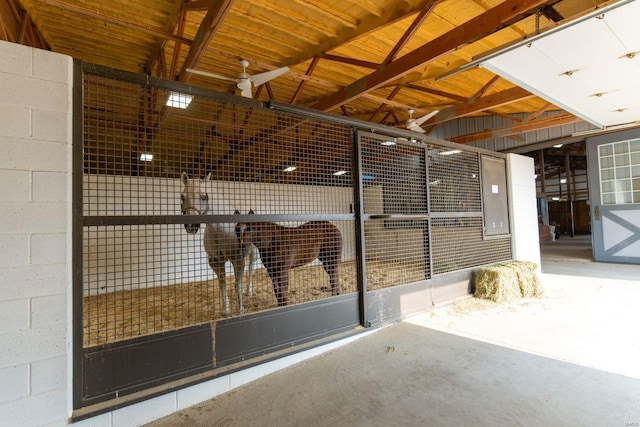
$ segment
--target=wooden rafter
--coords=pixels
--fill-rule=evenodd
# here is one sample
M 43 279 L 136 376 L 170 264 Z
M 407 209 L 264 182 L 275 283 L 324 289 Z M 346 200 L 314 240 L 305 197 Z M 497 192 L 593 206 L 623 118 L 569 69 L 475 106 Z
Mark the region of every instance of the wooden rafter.
M 386 8 L 382 14 L 372 14 L 362 19 L 355 28 L 342 28 L 338 33 L 336 37 L 328 37 L 296 56 L 291 58 L 290 62 L 290 66 L 306 62 L 311 58 L 330 51 L 366 34 L 383 27 L 391 25 L 421 10 L 424 6 L 424 0 L 404 0 L 397 1 L 396 5 Z
M 490 79 L 485 85 L 472 96 L 468 99 L 468 103 L 473 103 L 478 99 L 483 96 L 486 91 L 490 89 L 501 77 L 498 75 L 496 75 Z
M 538 130 L 577 122 L 582 120 L 581 119 L 569 113 L 562 113 L 546 117 L 525 123 L 519 123 L 512 126 L 500 129 L 491 129 L 450 138 L 451 141 L 464 144 L 470 143 L 486 139 L 491 139 L 510 136 L 516 134 Z
M 384 68 L 377 70 L 319 101 L 311 107 L 323 111 L 330 110 L 407 74 L 433 60 L 455 49 L 481 39 L 520 20 L 525 16 L 535 13 L 535 9 L 551 2 L 551 0 L 507 0 L 498 5 L 411 52 L 391 62 Z
M 323 53 L 317 56 L 317 57 L 328 60 L 358 66 L 365 68 L 374 69 L 374 70 L 378 68 L 380 64 L 374 63 L 376 62 L 367 61 L 335 55 L 331 54 Z
M 525 122 L 533 120 L 551 108 L 554 104 L 547 102 L 544 106 L 539 109 L 525 118 Z
M 372 114 L 368 120 L 371 121 L 380 113 L 387 104 L 387 102 L 383 102 L 381 103 L 380 103 L 377 110 Z M 390 101 L 398 94 L 402 87 L 398 84 L 387 97 L 387 101 Z
M 439 123 L 478 113 L 494 108 L 511 103 L 524 100 L 536 96 L 518 86 L 513 88 L 483 97 L 470 105 L 466 102 L 462 102 L 440 112 L 427 122 L 427 125 Z
M 205 16 L 201 22 L 191 47 L 183 64 L 180 72 L 178 76 L 178 81 L 186 82 L 191 74 L 186 70 L 189 68 L 195 68 L 204 54 L 206 48 L 214 35 L 223 21 L 226 15 L 233 3 L 233 0 L 222 0 L 216 1 L 212 0 Z
M 427 1 L 422 9 L 400 39 L 392 49 L 382 63 L 387 64 L 394 60 L 412 36 L 413 36 L 420 26 L 427 18 L 432 11 L 436 4 L 436 1 L 431 0 Z
M 295 104 L 299 96 L 307 82 L 307 80 L 302 80 L 299 84 L 291 100 L 290 99 L 290 104 Z M 306 72 L 306 75 L 309 76 L 312 74 L 319 61 L 319 57 L 314 57 L 311 62 Z
M 468 98 L 463 96 L 458 95 L 430 88 L 419 86 L 415 84 L 409 84 L 405 87 L 415 90 L 423 92 L 440 97 L 450 99 L 461 102 L 467 102 Z

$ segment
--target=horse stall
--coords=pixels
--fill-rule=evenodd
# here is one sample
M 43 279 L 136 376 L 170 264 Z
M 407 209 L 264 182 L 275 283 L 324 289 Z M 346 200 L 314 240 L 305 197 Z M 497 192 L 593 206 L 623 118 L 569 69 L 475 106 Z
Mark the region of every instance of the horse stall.
M 406 315 L 469 293 L 474 268 L 512 258 L 504 155 L 465 147 L 402 130 L 273 102 L 266 103 L 76 61 L 74 91 L 74 408 L 96 406 L 105 408 L 218 376 L 373 326 L 393 322 Z

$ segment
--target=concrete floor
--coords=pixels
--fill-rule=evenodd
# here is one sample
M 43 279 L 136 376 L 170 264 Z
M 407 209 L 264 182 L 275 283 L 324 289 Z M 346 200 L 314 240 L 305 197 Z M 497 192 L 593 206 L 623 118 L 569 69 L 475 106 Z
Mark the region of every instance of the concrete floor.
M 536 426 L 640 426 L 640 320 L 640 266 L 592 263 L 589 239 L 582 237 L 571 238 L 563 236 L 559 241 L 542 243 L 542 282 L 545 292 L 543 298 L 500 305 L 470 299 L 417 316 L 364 337 L 350 344 L 254 381 L 231 392 L 149 424 L 154 427 L 173 426 L 442 426 L 456 425 L 493 426 L 511 425 Z

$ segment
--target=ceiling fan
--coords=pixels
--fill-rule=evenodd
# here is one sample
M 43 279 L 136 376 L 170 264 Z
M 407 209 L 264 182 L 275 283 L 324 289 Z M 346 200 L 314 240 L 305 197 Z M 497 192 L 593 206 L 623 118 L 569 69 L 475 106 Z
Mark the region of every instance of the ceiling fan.
M 249 65 L 248 60 L 241 59 L 240 64 L 242 67 L 242 71 L 236 79 L 208 72 L 189 68 L 188 72 L 222 80 L 232 81 L 236 82 L 237 88 L 241 90 L 241 96 L 248 98 L 252 98 L 252 87 L 261 85 L 286 73 L 289 71 L 289 67 L 284 67 L 269 71 L 254 75 L 250 75 L 246 73 L 246 69 Z
M 440 110 L 435 110 L 419 118 L 414 119 L 413 116 L 414 110 L 409 108 L 408 112 L 410 117 L 407 119 L 405 127 L 410 130 L 421 133 L 425 133 L 425 130 L 420 126 L 425 122 L 437 114 Z

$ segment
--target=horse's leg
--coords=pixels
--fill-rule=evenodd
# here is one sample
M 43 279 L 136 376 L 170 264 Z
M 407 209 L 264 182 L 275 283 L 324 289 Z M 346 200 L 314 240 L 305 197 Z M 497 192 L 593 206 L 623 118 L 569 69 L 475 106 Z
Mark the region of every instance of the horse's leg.
M 249 248 L 248 258 L 249 256 L 248 271 L 249 275 L 248 282 L 248 293 L 247 291 L 248 296 L 252 296 L 253 292 L 253 270 L 255 259 L 255 253 L 257 250 L 256 246 L 250 245 Z
M 286 301 L 283 295 L 282 280 L 283 274 L 282 268 L 276 268 L 268 268 L 268 273 L 271 279 L 274 291 L 278 306 L 282 306 L 286 305 Z
M 230 313 L 230 305 L 227 293 L 226 281 L 225 260 L 221 261 L 217 259 L 212 256 L 209 256 L 209 263 L 211 267 L 217 275 L 220 292 L 222 296 L 224 308 L 223 314 L 227 317 Z
M 242 283 L 245 265 L 245 259 L 242 255 L 242 251 L 241 250 L 236 259 L 231 259 L 234 270 L 235 281 L 237 300 L 237 311 L 241 316 L 243 313 L 243 283 Z

